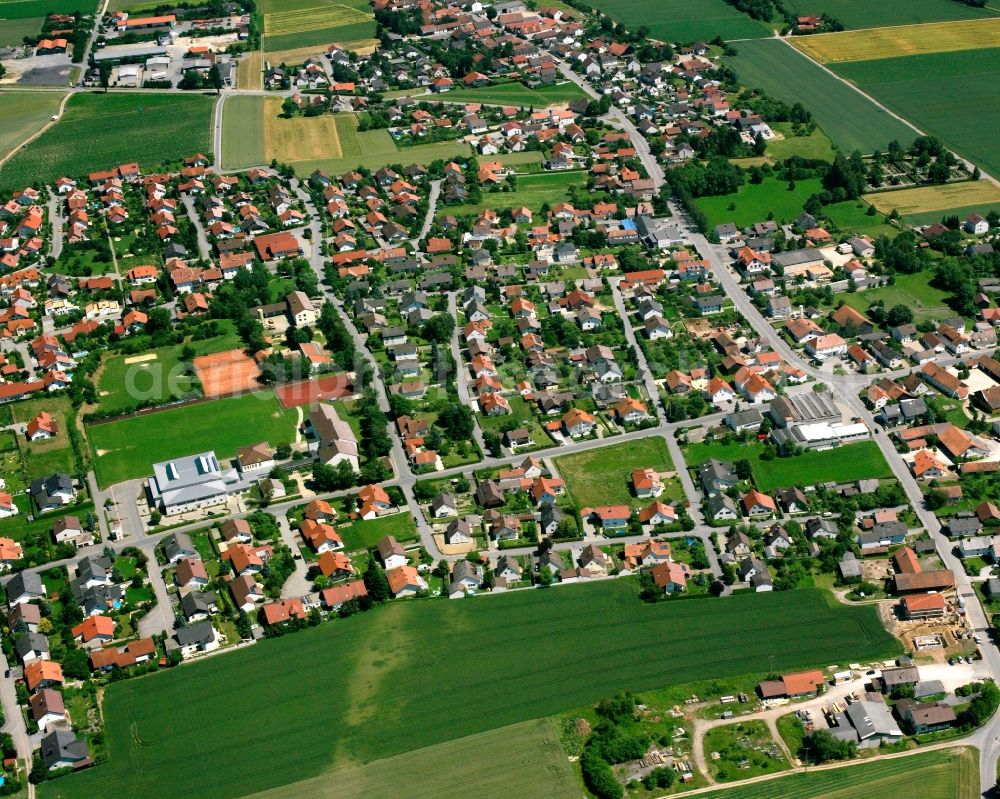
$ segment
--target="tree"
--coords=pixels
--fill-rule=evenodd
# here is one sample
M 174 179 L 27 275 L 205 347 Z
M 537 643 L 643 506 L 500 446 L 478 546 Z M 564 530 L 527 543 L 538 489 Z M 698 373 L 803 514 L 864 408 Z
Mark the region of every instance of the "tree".
M 611 767 L 601 756 L 595 747 L 587 746 L 580 760 L 582 776 L 587 787 L 598 799 L 620 799 L 623 795 L 623 789 L 617 780 Z
M 913 312 L 908 306 L 900 304 L 892 306 L 886 314 L 885 319 L 888 326 L 893 327 L 911 323 L 913 320 Z
M 102 60 L 99 65 L 99 82 L 105 93 L 108 92 L 112 70 L 111 63 Z
M 369 557 L 369 562 L 363 576 L 363 580 L 372 603 L 379 604 L 389 601 L 391 592 L 388 581 L 382 568 L 373 557 Z
M 295 113 L 298 107 L 291 97 L 287 97 L 282 104 L 282 114 L 287 118 L 291 118 Z
M 221 94 L 221 88 L 225 85 L 217 62 L 211 66 L 209 73 L 209 81 L 213 88 L 216 90 L 217 94 Z
M 805 746 L 810 756 L 819 763 L 835 760 L 844 760 L 852 758 L 857 752 L 856 742 L 836 739 L 828 730 L 818 730 L 806 738 Z
M 280 460 L 285 460 L 291 457 L 292 452 L 291 445 L 287 442 L 281 442 L 276 446 L 275 457 Z
M 422 330 L 422 337 L 432 342 L 445 343 L 450 341 L 455 325 L 454 318 L 448 314 L 437 314 L 424 323 Z
M 472 439 L 475 427 L 474 417 L 469 407 L 462 404 L 453 402 L 445 406 L 438 414 L 436 422 L 444 431 L 447 436 L 453 441 L 467 441 Z

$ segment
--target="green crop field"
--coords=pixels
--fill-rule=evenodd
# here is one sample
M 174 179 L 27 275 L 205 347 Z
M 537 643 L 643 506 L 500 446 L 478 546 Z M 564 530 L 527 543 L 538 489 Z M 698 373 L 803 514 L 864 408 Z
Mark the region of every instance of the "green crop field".
M 277 52 L 336 43 L 344 44 L 372 38 L 375 34 L 375 22 L 367 0 L 343 0 L 336 2 L 329 0 L 268 0 L 264 5 L 264 49 L 268 52 Z
M 98 381 L 99 407 L 101 412 L 111 414 L 133 410 L 140 400 L 164 401 L 175 395 L 184 395 L 197 386 L 197 379 L 186 377 L 181 360 L 182 345 L 173 345 L 147 351 L 146 355 L 154 354 L 154 358 L 140 362 L 126 363 L 131 356 L 115 355 L 106 359 Z M 226 321 L 222 324 L 229 331 L 219 336 L 189 343 L 197 356 L 238 348 L 242 345 L 230 322 Z M 140 393 L 138 397 L 132 397 L 130 390 Z
M 553 722 L 547 719 L 526 722 L 436 745 L 366 764 L 340 767 L 318 777 L 252 795 L 245 799 L 315 799 L 319 797 L 350 797 L 354 799 L 384 799 L 404 789 L 407 799 L 433 799 L 451 791 L 455 783 L 455 764 L 461 762 L 466 773 L 475 774 L 475 795 L 487 799 L 517 795 L 521 799 L 578 799 L 581 791 L 579 781 L 563 749 Z
M 22 44 L 24 38 L 39 35 L 45 17 L 30 17 L 21 19 L 3 19 L 0 23 L 0 47 L 15 46 Z M 4 5 L 0 4 L 0 18 L 5 10 Z
M 222 114 L 222 164 L 224 169 L 239 169 L 267 163 L 264 133 L 264 96 L 237 96 L 226 99 Z
M 638 601 L 636 582 L 624 579 L 454 602 L 435 600 L 394 602 L 387 607 L 147 677 L 109 685 L 104 700 L 108 762 L 85 772 L 38 786 L 42 799 L 120 796 L 124 799 L 173 799 L 178 796 L 240 797 L 321 775 L 340 765 L 361 764 L 585 706 L 626 688 L 637 691 L 746 674 L 890 657 L 901 651 L 870 607 L 845 607 L 817 589 L 649 604 Z M 460 758 L 448 769 L 454 780 L 473 778 Z M 281 768 L 259 767 L 274 761 L 279 746 Z M 457 682 L 440 678 L 445 671 L 460 676 Z
M 763 38 L 772 34 L 765 24 L 755 21 L 721 0 L 591 0 L 590 5 L 602 11 L 634 31 L 643 26 L 647 27 L 651 38 L 668 42 L 690 43 L 700 39 L 707 42 L 720 35 L 723 39 Z
M 909 799 L 916 794 L 922 799 L 973 799 L 979 796 L 978 751 L 972 748 L 954 748 L 818 770 L 795 774 L 739 787 L 703 793 L 699 799 L 856 799 L 860 797 L 878 797 L 882 799 Z
M 961 155 L 979 165 L 992 174 L 1000 174 L 1000 156 L 992 132 L 1000 123 L 1000 96 L 994 89 L 1000 79 L 1000 47 L 976 50 L 928 54 L 830 65 L 836 71 L 925 132 L 938 137 Z
M 715 442 L 690 444 L 685 450 L 685 460 L 688 467 L 694 469 L 711 458 L 731 462 L 743 459 L 750 461 L 755 484 L 761 491 L 772 491 L 778 487 L 806 486 L 828 481 L 843 482 L 858 480 L 891 477 L 891 471 L 876 443 L 870 441 L 863 441 L 831 450 L 805 452 L 801 455 L 767 461 L 759 459 L 764 447 L 758 444 L 749 445 L 738 442 L 726 444 Z
M 68 103 L 62 119 L 9 161 L 0 171 L 0 187 L 6 188 L 34 183 L 50 183 L 61 175 L 78 176 L 94 170 L 110 168 L 124 162 L 137 161 L 147 169 L 199 152 L 212 153 L 211 120 L 215 98 L 197 94 L 186 95 L 174 94 L 87 93 L 74 95 Z
M 140 415 L 112 422 L 87 426 L 94 457 L 93 462 L 100 485 L 106 486 L 127 480 L 148 476 L 153 463 L 213 449 L 220 460 L 232 456 L 238 447 L 266 441 L 274 445 L 295 440 L 297 414 L 295 410 L 283 410 L 271 391 L 267 391 L 189 405 L 165 411 Z
M 91 0 L 0 0 L 0 19 L 16 19 L 43 18 L 50 13 L 70 14 L 76 11 L 87 13 L 94 13 L 97 4 Z
M 0 116 L 5 121 L 0 128 L 0 159 L 28 137 L 39 130 L 57 111 L 63 95 L 58 92 L 21 92 L 0 92 Z M 3 175 L 3 168 L 0 168 L 0 175 Z
M 573 187 L 585 187 L 588 174 L 584 171 L 560 171 L 518 176 L 516 192 L 482 192 L 480 203 L 473 203 L 451 206 L 441 205 L 439 216 L 451 215 L 478 214 L 486 208 L 499 210 L 526 206 L 535 212 L 540 211 L 542 205 L 547 203 L 550 205 L 567 200 L 567 191 Z
M 613 504 L 647 505 L 650 500 L 639 500 L 631 495 L 631 471 L 640 468 L 652 468 L 659 472 L 673 471 L 674 467 L 665 442 L 660 436 L 651 434 L 648 438 L 561 457 L 555 459 L 555 465 L 575 503 L 580 507 Z M 676 479 L 664 480 L 665 491 L 661 498 L 666 501 L 683 499 L 682 488 Z
M 738 55 L 725 59 L 737 72 L 741 82 L 790 103 L 801 102 L 812 114 L 815 120 L 836 146 L 847 152 L 858 150 L 863 152 L 884 151 L 889 142 L 896 139 L 905 144 L 910 143 L 917 135 L 912 129 L 882 110 L 858 92 L 829 74 L 786 43 L 776 40 L 739 42 L 735 45 Z
M 744 183 L 735 194 L 697 198 L 696 205 L 707 215 L 709 228 L 713 228 L 719 224 L 732 222 L 741 228 L 769 218 L 769 214 L 773 214 L 773 219 L 780 223 L 791 221 L 802 213 L 803 205 L 809 196 L 822 190 L 821 179 L 815 178 L 798 181 L 790 192 L 788 182 L 775 178 L 766 178 L 761 184 Z
M 825 13 L 839 20 L 847 28 L 869 28 L 965 19 L 984 18 L 997 15 L 997 10 L 989 2 L 986 9 L 977 9 L 953 0 L 880 0 L 874 3 L 869 0 L 783 0 L 787 10 L 797 15 L 819 15 Z
M 441 96 L 442 100 L 475 103 L 542 107 L 553 104 L 566 103 L 572 100 L 587 99 L 587 95 L 576 83 L 568 81 L 562 83 L 542 86 L 533 89 L 517 82 L 494 85 L 473 89 L 454 89 Z

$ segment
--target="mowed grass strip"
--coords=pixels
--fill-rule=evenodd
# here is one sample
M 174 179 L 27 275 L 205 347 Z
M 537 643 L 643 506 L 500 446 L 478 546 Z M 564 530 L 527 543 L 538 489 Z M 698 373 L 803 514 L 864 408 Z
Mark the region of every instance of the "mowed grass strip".
M 332 799 L 349 796 L 353 799 L 381 799 L 396 795 L 404 783 L 406 799 L 435 799 L 452 791 L 457 777 L 455 763 L 461 763 L 466 773 L 475 774 L 475 795 L 483 798 L 516 796 L 520 799 L 576 799 L 581 795 L 579 781 L 563 749 L 553 720 L 541 719 L 455 740 L 363 765 L 344 766 L 314 779 L 251 795 L 245 799 Z
M 938 137 L 965 158 L 981 166 L 983 170 L 994 176 L 1000 175 L 1000 150 L 996 146 L 994 131 L 1000 127 L 1000 93 L 995 89 L 1000 82 L 1000 47 L 836 64 L 830 67 L 928 134 Z
M 771 30 L 766 24 L 753 20 L 722 0 L 594 0 L 591 5 L 622 23 L 632 31 L 642 26 L 648 28 L 650 37 L 661 41 L 687 43 L 699 40 L 709 41 L 718 36 L 724 39 L 764 38 L 771 35 Z M 574 16 L 579 16 L 578 12 L 573 11 Z
M 227 98 L 222 114 L 222 165 L 224 169 L 241 169 L 268 163 L 264 131 L 265 125 L 264 114 L 266 98 L 258 96 L 236 96 Z
M 28 137 L 42 128 L 58 110 L 63 94 L 56 92 L 17 92 L 0 92 L 0 116 L 3 120 L 0 130 L 0 159 L 6 156 L 11 150 L 19 145 Z
M 863 199 L 873 205 L 882 213 L 890 213 L 894 208 L 904 215 L 940 211 L 963 206 L 978 205 L 987 207 L 1000 202 L 1000 187 L 990 181 L 981 180 L 972 182 L 955 183 L 937 186 L 928 186 L 867 194 Z
M 265 100 L 264 113 L 264 134 L 265 152 L 268 156 L 268 160 L 276 158 L 279 162 L 290 163 L 304 160 L 328 158 L 341 158 L 343 154 L 340 146 L 337 125 L 333 115 L 327 114 L 314 117 L 297 116 L 287 119 L 281 116 L 282 98 L 268 96 Z
M 637 599 L 637 583 L 624 579 L 454 602 L 433 600 L 403 602 L 180 668 L 108 686 L 104 706 L 109 761 L 95 768 L 38 786 L 40 799 L 89 799 L 108 796 L 160 799 L 195 796 L 231 799 L 321 775 L 340 765 L 365 763 L 588 705 L 624 689 L 639 691 L 708 679 L 799 668 L 890 657 L 902 650 L 883 628 L 873 608 L 840 606 L 827 593 L 814 589 L 644 605 Z M 281 768 L 261 768 L 260 764 L 274 762 L 276 742 L 281 742 Z M 459 779 L 469 776 L 460 760 L 451 773 Z M 192 714 L 192 708 L 224 708 L 225 712 Z M 440 678 L 444 671 L 458 676 L 457 681 Z
M 993 3 L 988 3 L 986 8 L 977 9 L 960 2 L 948 0 L 870 0 L 783 0 L 784 7 L 796 15 L 827 14 L 837 19 L 848 29 L 859 29 L 906 25 L 950 20 L 979 19 L 997 16 L 998 12 Z
M 737 71 L 740 82 L 790 103 L 801 102 L 812 114 L 816 121 L 837 147 L 848 152 L 856 150 L 868 153 L 878 150 L 883 151 L 892 139 L 908 145 L 916 136 L 916 132 L 884 111 L 850 86 L 838 80 L 783 41 L 771 39 L 736 43 L 737 55 L 724 60 Z
M 631 474 L 634 469 L 652 468 L 661 473 L 673 471 L 674 467 L 665 442 L 660 436 L 651 434 L 648 438 L 561 457 L 555 459 L 555 465 L 575 503 L 580 507 L 613 504 L 647 505 L 650 500 L 637 500 L 631 493 Z M 662 499 L 668 500 L 681 498 L 676 492 L 680 485 L 671 480 Z
M 10 160 L 0 172 L 0 187 L 8 188 L 38 183 L 50 183 L 60 176 L 80 176 L 95 170 L 110 168 L 124 162 L 137 161 L 146 170 L 168 163 L 176 163 L 186 156 L 199 152 L 212 153 L 211 120 L 215 97 L 196 94 L 115 93 L 77 93 L 67 103 L 65 112 L 60 120 Z
M 878 28 L 790 38 L 798 49 L 820 62 L 827 63 L 861 61 L 922 54 L 980 49 L 1000 46 L 1000 18 L 994 18 Z
M 221 459 L 230 458 L 238 447 L 266 441 L 274 445 L 295 440 L 297 414 L 295 409 L 284 411 L 271 391 L 186 405 L 169 410 L 143 414 L 108 423 L 89 425 L 87 429 L 93 453 L 93 462 L 100 485 L 105 486 L 150 475 L 152 464 L 169 459 L 211 450 Z
M 977 750 L 970 748 L 954 748 L 829 768 L 823 768 L 742 786 L 703 793 L 699 799 L 856 799 L 861 796 L 883 799 L 910 799 L 917 793 L 921 799 L 973 799 L 980 795 Z

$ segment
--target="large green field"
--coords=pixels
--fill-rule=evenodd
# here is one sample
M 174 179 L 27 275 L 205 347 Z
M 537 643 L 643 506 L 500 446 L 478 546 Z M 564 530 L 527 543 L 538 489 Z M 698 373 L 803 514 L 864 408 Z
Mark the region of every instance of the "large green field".
M 44 21 L 44 17 L 30 17 L 21 19 L 3 19 L 0 25 L 0 47 L 15 46 L 20 45 L 25 37 L 38 35 Z M 0 16 L 6 7 L 0 4 Z
M 134 160 L 147 170 L 165 162 L 175 162 L 197 152 L 212 153 L 211 121 L 214 97 L 201 95 L 113 93 L 109 94 L 88 93 L 74 95 L 68 103 L 62 119 L 9 161 L 0 171 L 0 187 L 6 188 L 34 183 L 49 183 L 63 175 L 75 176 Z
M 884 658 L 901 651 L 871 608 L 839 606 L 827 593 L 815 589 L 652 604 L 639 602 L 636 582 L 626 579 L 454 602 L 440 600 L 406 601 L 173 670 L 108 686 L 104 700 L 108 762 L 88 771 L 38 786 L 42 799 L 116 796 L 122 799 L 173 799 L 178 796 L 239 797 L 317 776 L 339 766 L 366 763 L 505 726 L 586 706 L 626 688 L 636 691 L 745 674 Z M 448 771 L 456 779 L 475 781 L 460 758 Z
M 651 434 L 648 438 L 561 457 L 555 460 L 555 465 L 559 473 L 565 481 L 568 492 L 579 507 L 613 504 L 646 505 L 649 500 L 637 500 L 631 493 L 631 472 L 635 469 L 651 467 L 659 472 L 673 471 L 674 467 L 665 442 L 660 436 Z M 661 498 L 667 501 L 683 499 L 682 488 L 676 479 L 665 480 L 665 493 Z
M 813 194 L 823 190 L 820 178 L 812 178 L 795 183 L 794 189 L 790 191 L 788 182 L 775 178 L 766 178 L 761 184 L 744 183 L 735 194 L 697 198 L 696 204 L 707 216 L 709 229 L 724 223 L 732 222 L 741 228 L 771 218 L 780 223 L 789 222 L 802 213 L 804 202 Z
M 471 103 L 514 105 L 539 108 L 549 105 L 567 102 L 578 99 L 587 99 L 588 95 L 574 82 L 568 81 L 559 84 L 545 85 L 534 89 L 517 82 L 489 86 L 473 89 L 454 89 L 442 95 L 441 99 L 447 101 L 463 101 Z
M 18 92 L 0 92 L 0 116 L 4 121 L 0 128 L 0 159 L 28 137 L 39 130 L 58 109 L 63 95 L 58 92 Z
M 263 112 L 264 96 L 234 96 L 226 99 L 222 116 L 222 166 L 227 169 L 238 169 L 267 163 L 265 145 Z
M 354 799 L 382 799 L 397 795 L 404 789 L 407 799 L 434 799 L 453 790 L 456 778 L 455 764 L 461 762 L 466 773 L 474 774 L 476 797 L 497 798 L 515 795 L 521 799 L 578 799 L 581 790 L 579 781 L 563 749 L 553 722 L 547 718 L 522 723 L 423 748 L 363 765 L 344 766 L 308 780 L 254 794 L 245 799 L 309 799 L 343 797 Z
M 651 38 L 668 42 L 690 43 L 700 39 L 707 42 L 718 36 L 727 39 L 761 38 L 771 35 L 770 29 L 765 25 L 752 19 L 721 0 L 591 0 L 590 5 L 602 11 L 634 31 L 643 26 L 647 27 Z
M 925 132 L 938 137 L 960 154 L 994 175 L 1000 173 L 1000 156 L 992 133 L 1000 123 L 1000 96 L 995 89 L 1000 77 L 1000 47 L 835 64 L 830 67 Z
M 916 795 L 921 799 L 973 799 L 979 796 L 978 751 L 972 748 L 955 748 L 830 768 L 814 770 L 747 785 L 703 793 L 700 799 L 857 799 L 861 797 L 878 797 L 882 799 L 910 799 Z
M 543 203 L 551 205 L 567 200 L 567 191 L 573 187 L 584 187 L 587 180 L 587 173 L 583 171 L 557 171 L 521 176 L 517 176 L 517 189 L 512 192 L 482 192 L 480 203 L 472 203 L 450 206 L 441 205 L 439 215 L 468 215 L 477 214 L 486 209 L 500 210 L 525 206 L 535 212 L 539 212 Z
M 0 0 L 0 19 L 21 19 L 45 17 L 48 13 L 61 13 L 68 14 L 78 11 L 91 14 L 96 8 L 96 3 L 92 0 Z
M 956 0 L 879 0 L 875 2 L 868 0 L 784 0 L 785 7 L 795 15 L 828 14 L 837 19 L 847 28 L 870 28 L 964 19 L 984 18 L 997 15 L 997 10 L 987 3 L 988 8 L 976 9 Z
M 266 441 L 272 445 L 295 440 L 297 414 L 295 410 L 284 410 L 270 391 L 188 405 L 165 411 L 140 415 L 113 422 L 87 426 L 94 457 L 94 466 L 100 485 L 106 486 L 127 480 L 149 476 L 153 463 L 212 449 L 220 459 L 231 457 L 238 447 Z
M 790 103 L 801 102 L 836 146 L 847 152 L 885 150 L 887 144 L 895 138 L 906 145 L 915 138 L 916 132 L 882 110 L 851 87 L 825 71 L 787 44 L 779 40 L 742 41 L 736 44 L 737 55 L 725 60 L 737 71 L 740 82 Z
M 787 458 L 775 458 L 768 461 L 759 459 L 764 447 L 757 445 L 749 445 L 735 441 L 728 444 L 713 442 L 692 444 L 685 448 L 685 460 L 689 468 L 695 468 L 711 458 L 732 462 L 743 459 L 750 461 L 756 486 L 763 491 L 772 491 L 778 487 L 806 486 L 828 481 L 845 482 L 866 479 L 891 477 L 891 470 L 874 441 L 864 441 L 829 450 L 819 451 L 807 451 L 800 455 Z

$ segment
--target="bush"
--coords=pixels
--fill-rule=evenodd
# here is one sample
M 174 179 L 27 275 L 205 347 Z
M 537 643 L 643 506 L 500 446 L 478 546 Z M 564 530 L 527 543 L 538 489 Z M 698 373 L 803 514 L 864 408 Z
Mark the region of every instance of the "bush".
M 582 774 L 586 787 L 599 799 L 621 799 L 623 795 L 623 790 L 610 766 L 598 753 L 595 749 L 588 747 L 584 752 L 580 761 Z

